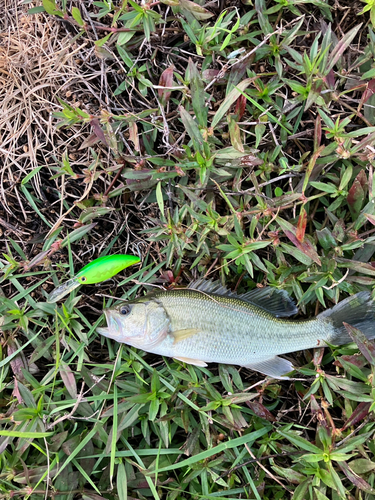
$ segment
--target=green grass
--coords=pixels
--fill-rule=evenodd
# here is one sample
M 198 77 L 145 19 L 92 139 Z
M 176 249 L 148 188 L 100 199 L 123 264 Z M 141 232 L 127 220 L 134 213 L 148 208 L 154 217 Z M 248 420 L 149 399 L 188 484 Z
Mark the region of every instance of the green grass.
M 375 345 L 349 326 L 353 344 L 291 354 L 298 369 L 292 382 L 269 380 L 257 373 L 224 364 L 200 368 L 119 345 L 95 333 L 103 321 L 102 309 L 120 298 L 135 298 L 156 286 L 184 284 L 199 276 L 218 279 L 239 293 L 265 283 L 290 292 L 305 317 L 313 316 L 349 295 L 375 286 L 375 202 L 375 115 L 374 111 L 375 43 L 373 5 L 325 2 L 321 0 L 235 2 L 222 10 L 185 0 L 166 0 L 143 4 L 132 1 L 87 3 L 45 0 L 29 10 L 30 20 L 37 16 L 61 25 L 59 35 L 70 50 L 77 48 L 79 83 L 74 82 L 74 95 L 58 94 L 53 117 L 62 141 L 73 136 L 65 150 L 45 144 L 37 168 L 19 172 L 14 219 L 5 213 L 16 232 L 5 225 L 1 260 L 0 343 L 0 498 L 71 500 L 210 499 L 304 500 L 375 499 L 374 474 Z M 58 305 L 45 302 L 49 292 L 94 258 L 113 253 L 133 253 L 142 257 L 142 264 L 97 287 L 82 287 Z M 28 223 L 21 217 L 24 209 L 38 226 L 34 241 L 27 241 Z M 15 171 L 4 172 L 14 189 Z

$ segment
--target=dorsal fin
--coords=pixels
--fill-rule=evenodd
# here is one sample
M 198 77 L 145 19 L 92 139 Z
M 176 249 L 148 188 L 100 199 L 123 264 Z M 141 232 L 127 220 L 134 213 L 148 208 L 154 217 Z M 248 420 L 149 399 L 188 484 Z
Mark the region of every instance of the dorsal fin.
M 276 317 L 287 317 L 292 316 L 298 313 L 298 309 L 290 296 L 285 290 L 281 290 L 271 287 L 265 287 L 260 289 L 258 288 L 244 294 L 237 296 L 242 300 L 246 301 L 259 307 L 271 313 Z
M 244 294 L 239 295 L 235 292 L 229 290 L 218 281 L 199 279 L 189 284 L 188 288 L 201 291 L 207 293 L 216 293 L 214 294 L 230 297 L 236 297 L 251 304 L 255 305 L 272 314 L 276 317 L 288 317 L 297 314 L 298 309 L 289 295 L 285 290 L 281 290 L 271 287 L 257 288 Z
M 214 293 L 218 295 L 229 296 L 237 296 L 237 294 L 231 291 L 221 284 L 219 280 L 214 281 L 210 280 L 206 280 L 201 278 L 191 282 L 187 288 L 201 291 L 207 293 Z

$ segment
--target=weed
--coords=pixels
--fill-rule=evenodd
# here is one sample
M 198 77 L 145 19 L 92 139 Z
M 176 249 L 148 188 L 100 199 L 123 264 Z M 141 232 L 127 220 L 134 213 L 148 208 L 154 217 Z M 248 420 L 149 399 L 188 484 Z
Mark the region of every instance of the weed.
M 115 343 L 95 333 L 103 321 L 102 309 L 121 298 L 132 299 L 163 284 L 169 287 L 203 276 L 218 279 L 239 293 L 267 284 L 287 291 L 297 300 L 302 314 L 312 317 L 348 295 L 374 288 L 374 165 L 375 159 L 374 78 L 375 36 L 367 20 L 374 22 L 374 6 L 368 0 L 359 17 L 355 6 L 318 0 L 242 1 L 224 9 L 187 0 L 73 2 L 42 0 L 21 17 L 5 9 L 6 29 L 0 40 L 0 68 L 7 83 L 2 100 L 1 233 L 0 350 L 1 421 L 0 438 L 0 497 L 67 500 L 76 496 L 88 499 L 162 498 L 168 500 L 230 498 L 314 500 L 374 499 L 374 345 L 355 328 L 345 325 L 354 343 L 293 354 L 298 377 L 288 382 L 261 378 L 259 374 L 224 365 L 201 368 Z M 77 289 L 61 304 L 46 303 L 49 292 L 94 258 L 112 253 L 133 253 L 142 258 L 142 265 L 100 285 Z M 23 19 L 15 32 L 15 19 Z

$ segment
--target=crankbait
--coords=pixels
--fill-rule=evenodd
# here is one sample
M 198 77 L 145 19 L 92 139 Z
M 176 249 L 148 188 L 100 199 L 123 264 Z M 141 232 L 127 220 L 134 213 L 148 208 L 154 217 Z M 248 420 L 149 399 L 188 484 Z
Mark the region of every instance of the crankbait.
M 82 284 L 93 284 L 105 281 L 111 278 L 124 269 L 141 261 L 140 258 L 132 255 L 124 255 L 118 254 L 116 255 L 110 255 L 101 257 L 84 266 L 74 277 L 67 281 L 57 288 L 52 291 L 47 300 L 48 303 L 55 303 L 76 288 Z

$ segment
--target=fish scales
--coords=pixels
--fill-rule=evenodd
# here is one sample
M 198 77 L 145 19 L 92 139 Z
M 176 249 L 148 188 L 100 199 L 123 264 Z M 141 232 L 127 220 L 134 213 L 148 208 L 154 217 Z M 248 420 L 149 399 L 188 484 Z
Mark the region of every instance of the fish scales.
M 343 321 L 359 329 L 370 339 L 375 338 L 375 304 L 369 292 L 361 292 L 345 299 L 334 307 L 319 314 L 316 318 L 304 320 L 292 320 L 288 318 L 299 312 L 293 301 L 285 291 L 270 287 L 255 290 L 239 295 L 226 289 L 218 282 L 199 280 L 185 289 L 155 292 L 130 302 L 123 302 L 119 305 L 104 311 L 107 319 L 108 328 L 96 328 L 99 333 L 115 340 L 141 349 L 148 352 L 171 357 L 199 366 L 205 366 L 210 362 L 241 365 L 276 378 L 282 378 L 294 369 L 292 363 L 278 355 L 330 344 L 340 345 L 352 341 L 343 324 Z
M 255 360 L 288 352 L 316 347 L 321 341 L 323 325 L 316 321 L 288 321 L 280 318 L 276 318 L 266 311 L 236 298 L 219 296 L 215 294 L 204 295 L 198 291 L 188 290 L 177 291 L 168 294 L 155 294 L 155 300 L 160 301 L 169 317 L 171 322 L 171 331 L 179 331 L 187 328 L 198 329 L 198 333 L 180 341 L 176 342 L 173 336 L 166 337 L 155 350 L 155 354 L 161 354 L 173 357 L 177 356 L 201 359 L 208 362 L 230 363 L 244 365 L 251 359 Z

